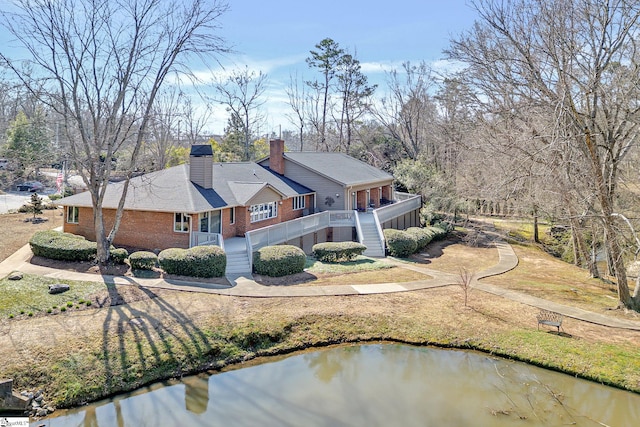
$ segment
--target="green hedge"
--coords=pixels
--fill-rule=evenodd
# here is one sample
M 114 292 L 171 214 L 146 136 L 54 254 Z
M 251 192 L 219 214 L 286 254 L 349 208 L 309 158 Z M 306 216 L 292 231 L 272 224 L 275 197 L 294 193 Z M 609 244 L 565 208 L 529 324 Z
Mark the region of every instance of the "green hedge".
M 94 259 L 97 252 L 97 247 L 95 242 L 88 241 L 84 237 L 67 233 L 58 232 L 53 230 L 39 231 L 32 236 L 29 242 L 32 251 L 34 255 L 56 260 L 73 261 L 86 261 Z
M 167 273 L 196 277 L 219 277 L 224 276 L 226 268 L 227 261 L 225 252 L 218 246 L 199 246 L 188 249 L 172 248 L 163 250 L 158 257 L 159 266 Z
M 303 272 L 306 260 L 306 256 L 303 250 L 295 246 L 289 245 L 277 245 L 264 247 L 253 253 L 253 268 L 255 273 L 273 277 L 278 277 Z
M 434 235 L 431 231 L 424 228 L 416 227 L 411 227 L 406 230 L 406 232 L 416 238 L 417 247 L 417 251 L 424 249 L 432 240 Z
M 124 264 L 129 255 L 127 250 L 123 248 L 114 248 L 110 249 L 110 260 L 115 264 Z
M 355 259 L 358 255 L 362 255 L 366 249 L 366 246 L 357 242 L 326 242 L 324 243 L 315 244 L 312 248 L 313 255 L 318 261 L 331 263 L 351 261 Z
M 439 240 L 445 238 L 452 228 L 450 224 L 442 222 L 432 226 L 426 228 L 431 231 L 433 234 L 433 240 Z
M 383 231 L 386 243 L 387 250 L 390 255 L 396 257 L 406 257 L 416 252 L 418 246 L 417 244 L 417 240 L 413 235 L 403 231 L 392 229 L 385 229 Z
M 157 255 L 152 252 L 144 251 L 139 251 L 132 253 L 129 257 L 129 262 L 132 270 L 151 270 L 157 266 L 158 260 Z

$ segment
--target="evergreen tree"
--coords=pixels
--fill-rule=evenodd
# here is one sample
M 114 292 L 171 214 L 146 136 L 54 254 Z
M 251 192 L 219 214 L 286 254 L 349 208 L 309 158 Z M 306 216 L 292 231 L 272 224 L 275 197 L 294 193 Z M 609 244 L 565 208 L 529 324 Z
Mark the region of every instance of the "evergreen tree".
M 44 207 L 42 202 L 42 198 L 36 193 L 33 193 L 29 202 L 28 208 L 28 212 L 33 213 L 33 220 L 35 220 L 37 215 L 38 215 L 42 214 Z
M 5 155 L 16 162 L 19 166 L 18 171 L 19 176 L 28 175 L 33 170 L 37 170 L 45 161 L 50 154 L 50 141 L 46 133 L 46 125 L 44 116 L 41 110 L 36 110 L 35 114 L 30 118 L 23 112 L 19 112 L 7 131 L 7 142 L 5 151 Z

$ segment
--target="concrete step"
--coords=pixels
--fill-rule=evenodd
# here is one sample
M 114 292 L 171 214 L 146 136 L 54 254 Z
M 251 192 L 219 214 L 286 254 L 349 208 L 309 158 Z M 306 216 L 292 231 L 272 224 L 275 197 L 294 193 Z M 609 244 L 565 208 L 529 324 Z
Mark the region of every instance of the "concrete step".
M 227 253 L 227 264 L 225 274 L 229 275 L 230 274 L 249 273 L 251 269 L 250 265 L 246 251 L 242 251 L 240 252 L 233 252 Z

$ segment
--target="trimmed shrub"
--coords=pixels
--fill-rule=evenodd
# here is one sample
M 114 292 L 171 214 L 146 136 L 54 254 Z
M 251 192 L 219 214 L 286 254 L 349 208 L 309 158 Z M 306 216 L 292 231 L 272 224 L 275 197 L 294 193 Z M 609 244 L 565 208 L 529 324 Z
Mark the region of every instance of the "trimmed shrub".
M 427 229 L 418 227 L 409 227 L 405 232 L 415 237 L 416 238 L 417 248 L 418 251 L 424 249 L 431 241 L 433 237 L 433 233 L 429 232 Z
M 326 242 L 316 244 L 312 247 L 312 251 L 315 258 L 320 261 L 331 263 L 351 261 L 355 259 L 359 255 L 361 255 L 367 249 L 366 246 L 357 242 Z
M 110 249 L 110 260 L 115 264 L 124 264 L 129 255 L 127 250 L 123 248 L 114 248 Z
M 433 240 L 440 240 L 444 238 L 449 233 L 446 229 L 439 225 L 434 225 L 436 226 L 427 227 L 428 231 L 429 229 L 432 234 L 433 232 Z
M 133 270 L 151 270 L 157 266 L 158 261 L 158 257 L 153 252 L 145 251 L 138 251 L 133 253 L 129 257 L 129 261 L 130 265 Z
M 272 277 L 279 277 L 287 275 L 299 273 L 303 271 L 306 260 L 306 256 L 303 250 L 295 246 L 289 245 L 277 245 L 264 247 L 255 252 L 253 256 L 253 268 L 255 273 Z
M 84 237 L 67 233 L 63 233 L 51 230 L 45 231 L 37 231 L 32 237 L 29 242 L 32 251 L 34 255 L 56 260 L 71 261 L 86 261 L 94 259 L 97 251 L 97 247 L 95 242 L 88 241 Z
M 183 275 L 194 277 L 220 277 L 224 275 L 226 268 L 226 253 L 218 246 L 199 246 L 188 249 L 173 248 L 165 249 L 158 256 L 158 261 L 160 266 L 166 273 Z
M 412 235 L 403 231 L 392 229 L 385 229 L 383 231 L 386 243 L 387 250 L 391 256 L 400 257 L 406 257 L 414 253 L 417 249 L 417 239 Z

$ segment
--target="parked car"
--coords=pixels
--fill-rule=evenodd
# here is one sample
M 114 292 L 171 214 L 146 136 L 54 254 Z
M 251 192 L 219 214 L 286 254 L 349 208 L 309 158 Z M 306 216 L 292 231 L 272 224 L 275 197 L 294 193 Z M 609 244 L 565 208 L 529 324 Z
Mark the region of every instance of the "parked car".
M 18 191 L 40 192 L 44 190 L 45 187 L 41 182 L 37 181 L 28 181 L 21 184 L 18 184 L 17 187 Z

